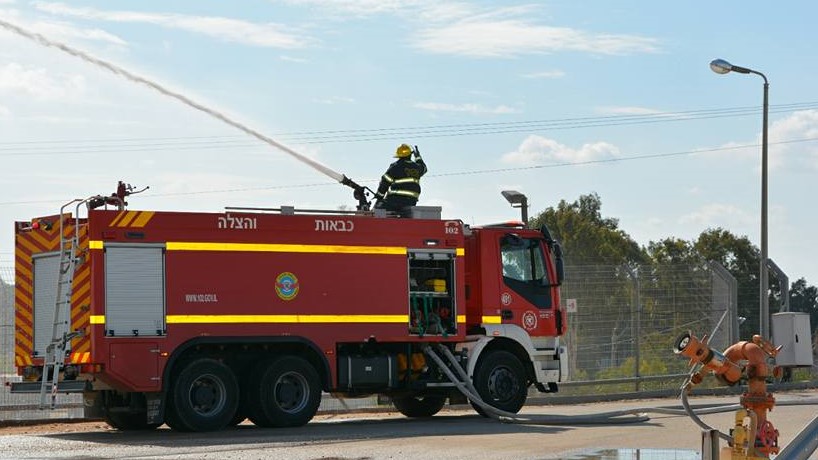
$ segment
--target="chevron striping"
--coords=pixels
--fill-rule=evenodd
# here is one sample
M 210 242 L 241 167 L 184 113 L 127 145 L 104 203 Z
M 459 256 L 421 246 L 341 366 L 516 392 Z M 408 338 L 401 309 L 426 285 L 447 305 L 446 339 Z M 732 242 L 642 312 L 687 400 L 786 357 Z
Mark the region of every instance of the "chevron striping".
M 33 240 L 38 244 L 45 250 L 48 251 L 57 250 L 59 246 L 59 236 L 58 232 L 55 232 L 54 235 L 47 239 L 45 232 L 33 232 L 27 236 Z

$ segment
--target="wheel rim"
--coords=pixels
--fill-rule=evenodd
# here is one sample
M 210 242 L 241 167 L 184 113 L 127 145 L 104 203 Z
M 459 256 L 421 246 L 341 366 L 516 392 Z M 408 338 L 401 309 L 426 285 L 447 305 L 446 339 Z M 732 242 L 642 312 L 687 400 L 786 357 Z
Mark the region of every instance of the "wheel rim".
M 274 388 L 274 394 L 275 400 L 282 411 L 289 413 L 297 413 L 303 410 L 307 406 L 309 398 L 309 385 L 305 377 L 299 373 L 289 372 L 280 376 L 275 383 Z
M 224 382 L 216 376 L 212 374 L 205 374 L 200 376 L 191 383 L 189 394 L 189 398 L 192 408 L 198 415 L 205 416 L 209 416 L 219 412 L 226 406 L 226 388 Z
M 502 402 L 510 400 L 517 394 L 519 387 L 519 383 L 515 375 L 511 369 L 505 366 L 501 366 L 494 369 L 489 376 L 488 381 L 488 386 L 489 392 L 493 400 Z

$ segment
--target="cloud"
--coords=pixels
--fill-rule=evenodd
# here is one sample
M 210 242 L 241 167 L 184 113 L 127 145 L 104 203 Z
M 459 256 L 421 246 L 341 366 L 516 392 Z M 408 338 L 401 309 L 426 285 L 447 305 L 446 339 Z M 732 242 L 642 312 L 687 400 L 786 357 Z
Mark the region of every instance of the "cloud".
M 718 203 L 713 203 L 702 206 L 699 210 L 681 216 L 678 220 L 680 224 L 692 224 L 699 228 L 710 228 L 715 227 L 734 228 L 741 224 L 745 226 L 753 224 L 758 219 L 755 214 L 751 215 L 736 206 Z
M 339 96 L 331 96 L 331 97 L 320 99 L 313 99 L 313 102 L 320 103 L 318 104 L 332 105 L 344 103 L 354 103 L 355 99 L 347 97 Z
M 470 103 L 464 104 L 437 103 L 433 102 L 418 102 L 413 104 L 413 107 L 424 110 L 435 111 L 458 112 L 464 112 L 474 114 L 507 114 L 518 113 L 518 110 L 504 105 L 500 105 L 495 107 L 487 107 L 477 104 Z
M 531 79 L 548 79 L 561 78 L 565 76 L 565 72 L 560 70 L 553 70 L 549 71 L 546 71 L 524 74 L 520 77 Z
M 127 42 L 121 38 L 115 35 L 103 30 L 95 28 L 90 29 L 86 28 L 81 28 L 69 23 L 61 22 L 38 21 L 31 24 L 30 28 L 33 31 L 54 39 L 60 39 L 73 38 L 83 40 L 97 41 L 119 46 L 127 46 Z
M 78 39 L 78 40 L 97 41 L 112 45 L 121 46 L 127 46 L 127 42 L 118 36 L 97 28 L 85 28 L 63 21 L 38 20 L 34 21 L 27 19 L 21 14 L 19 10 L 11 8 L 0 8 L 0 18 L 28 31 L 41 34 L 55 40 Z M 8 5 L 0 0 L 0 6 Z
M 16 95 L 22 92 L 39 100 L 49 101 L 71 99 L 77 99 L 85 93 L 86 87 L 86 80 L 84 76 L 75 74 L 52 74 L 44 68 L 25 67 L 17 63 L 8 63 L 0 67 L 0 94 L 4 93 Z
M 387 13 L 396 13 L 405 10 L 410 7 L 426 3 L 425 1 L 387 0 L 283 0 L 285 3 L 298 6 L 311 6 L 318 10 L 328 10 L 336 13 L 339 12 L 349 14 L 356 16 L 368 16 Z
M 818 139 L 818 110 L 797 111 L 785 118 L 771 123 L 768 132 L 770 145 L 769 156 L 769 165 L 771 169 L 784 166 L 798 168 L 818 169 L 818 145 L 814 142 L 798 142 L 775 144 L 779 142 L 798 141 L 806 139 Z
M 304 58 L 295 57 L 287 55 L 283 55 L 279 56 L 280 61 L 281 60 L 287 62 L 300 63 L 304 63 L 308 62 L 308 60 Z
M 624 55 L 638 53 L 653 53 L 659 51 L 659 44 L 656 39 L 624 34 L 597 33 L 566 27 L 556 27 L 538 24 L 528 17 L 532 7 L 498 8 L 492 11 L 472 13 L 452 20 L 446 23 L 430 24 L 417 30 L 413 36 L 411 43 L 414 48 L 430 53 L 462 55 L 474 57 L 513 57 L 525 54 L 541 54 L 571 51 L 608 55 Z M 460 13 L 466 13 L 466 9 L 461 9 Z
M 571 28 L 547 26 L 536 22 L 535 15 L 543 10 L 542 5 L 532 4 L 509 7 L 480 7 L 475 2 L 435 0 L 283 0 L 286 4 L 311 7 L 317 11 L 325 11 L 335 19 L 343 20 L 345 15 L 355 18 L 367 18 L 377 15 L 391 15 L 403 20 L 412 27 L 409 45 L 423 52 L 478 57 L 511 57 L 527 54 L 538 54 L 568 51 L 577 51 L 594 54 L 613 55 L 653 52 L 659 51 L 659 43 L 657 39 L 626 34 L 598 33 Z
M 0 106 L 0 119 L 5 120 L 11 118 L 12 113 L 10 109 L 4 106 Z
M 177 14 L 147 13 L 132 11 L 107 11 L 90 8 L 79 8 L 60 3 L 37 1 L 32 4 L 39 10 L 54 15 L 90 20 L 129 23 L 145 23 L 200 34 L 225 41 L 254 46 L 289 49 L 303 48 L 312 44 L 315 40 L 299 34 L 282 25 L 269 23 L 261 24 L 229 18 L 208 16 L 193 16 Z
M 785 118 L 773 122 L 768 126 L 769 146 L 768 166 L 771 170 L 784 168 L 789 170 L 804 171 L 813 171 L 818 170 L 818 141 L 818 110 L 806 110 L 794 112 Z M 731 141 L 718 146 L 721 154 L 733 158 L 739 155 L 743 158 L 758 162 L 761 139 L 761 133 L 753 140 L 743 141 Z M 707 151 L 712 149 L 701 149 Z
M 601 114 L 624 115 L 653 115 L 666 113 L 655 109 L 640 107 L 598 107 L 595 111 Z
M 501 161 L 508 164 L 527 166 L 544 164 L 548 162 L 565 163 L 583 163 L 615 158 L 619 156 L 619 149 L 610 143 L 604 142 L 587 143 L 576 149 L 561 144 L 554 140 L 535 135 L 531 135 L 524 140 L 516 151 L 506 153 L 501 157 Z

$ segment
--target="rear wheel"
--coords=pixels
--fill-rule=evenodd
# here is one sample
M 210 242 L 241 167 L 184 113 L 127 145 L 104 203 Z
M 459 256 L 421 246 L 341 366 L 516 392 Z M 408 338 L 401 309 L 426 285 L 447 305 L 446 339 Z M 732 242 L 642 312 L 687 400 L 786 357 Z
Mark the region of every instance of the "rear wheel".
M 205 358 L 193 361 L 181 367 L 173 383 L 171 406 L 169 410 L 168 424 L 173 428 L 179 427 L 183 431 L 209 431 L 221 429 L 228 425 L 235 415 L 239 404 L 239 389 L 236 377 L 228 367 L 219 361 Z
M 446 396 L 436 395 L 430 395 L 414 395 L 398 397 L 393 397 L 392 401 L 397 410 L 407 417 L 417 418 L 420 417 L 430 417 L 438 413 L 443 407 L 446 400 Z
M 254 382 L 247 386 L 248 410 L 247 416 L 255 425 L 263 427 L 279 427 L 300 426 L 309 422 L 317 411 L 321 398 L 321 388 L 318 373 L 311 364 L 302 358 L 295 356 L 287 356 L 259 365 L 249 381 Z
M 519 359 L 512 353 L 500 350 L 490 352 L 481 359 L 475 372 L 474 379 L 474 385 L 479 395 L 484 402 L 496 408 L 507 412 L 516 413 L 522 408 L 527 397 L 527 379 L 525 370 Z M 477 412 L 485 415 L 481 409 Z

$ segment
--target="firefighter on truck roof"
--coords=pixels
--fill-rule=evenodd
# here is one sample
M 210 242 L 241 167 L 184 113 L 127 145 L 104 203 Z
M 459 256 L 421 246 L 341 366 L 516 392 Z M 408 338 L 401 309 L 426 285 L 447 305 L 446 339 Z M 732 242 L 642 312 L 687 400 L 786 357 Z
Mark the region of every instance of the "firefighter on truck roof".
M 397 147 L 394 157 L 399 159 L 391 164 L 388 169 L 383 175 L 376 193 L 376 208 L 382 208 L 399 214 L 404 217 L 408 216 L 408 206 L 414 206 L 417 202 L 421 191 L 420 179 L 428 170 L 416 146 L 412 148 L 405 143 Z

